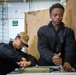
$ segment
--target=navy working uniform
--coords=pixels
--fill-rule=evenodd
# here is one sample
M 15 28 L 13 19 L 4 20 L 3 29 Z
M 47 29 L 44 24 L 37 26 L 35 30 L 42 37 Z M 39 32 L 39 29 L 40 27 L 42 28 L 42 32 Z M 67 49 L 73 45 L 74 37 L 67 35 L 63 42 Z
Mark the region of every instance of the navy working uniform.
M 38 50 L 40 54 L 40 57 L 38 61 L 38 65 L 43 66 L 41 65 L 46 66 L 52 66 L 50 65 L 54 66 L 55 65 L 52 60 L 52 56 L 53 57 L 55 53 L 59 53 L 60 51 L 61 55 L 61 56 L 63 63 L 66 62 L 70 63 L 72 66 L 74 62 L 74 54 L 75 40 L 73 30 L 67 27 L 66 28 L 63 22 L 62 22 L 60 26 L 56 32 L 55 29 L 54 30 L 51 20 L 48 25 L 42 26 L 38 31 Z
M 0 43 L 0 75 L 4 75 L 12 71 L 16 68 L 17 68 L 21 67 L 15 63 L 19 61 L 20 61 L 22 57 L 25 57 L 27 61 L 31 61 L 32 64 L 29 66 L 35 66 L 37 61 L 36 58 L 30 55 L 25 53 L 20 50 L 14 49 L 13 44 L 12 46 L 12 42 L 11 40 L 8 44 L 2 43 Z

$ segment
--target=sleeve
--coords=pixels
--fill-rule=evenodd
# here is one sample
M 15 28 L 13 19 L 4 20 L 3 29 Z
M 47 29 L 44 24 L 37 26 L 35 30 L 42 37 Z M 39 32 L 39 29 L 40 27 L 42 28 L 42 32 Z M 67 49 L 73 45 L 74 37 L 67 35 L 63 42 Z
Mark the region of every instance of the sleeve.
M 50 49 L 49 51 L 48 44 L 47 40 L 46 37 L 47 32 L 46 34 L 47 30 L 43 29 L 45 28 L 40 28 L 38 31 L 37 36 L 38 34 L 38 50 L 39 52 L 41 57 L 45 59 L 43 60 L 47 60 L 45 61 L 52 63 L 52 58 L 54 55 L 54 54 Z
M 65 57 L 64 62 L 70 62 L 68 63 L 73 64 L 74 60 L 74 55 L 75 49 L 74 51 L 75 45 L 75 41 L 74 34 L 73 30 L 69 29 L 71 30 L 68 30 L 65 41 Z
M 25 58 L 26 58 L 27 61 L 31 61 L 31 65 L 29 66 L 36 66 L 37 62 L 37 59 L 33 56 L 30 54 L 25 53 L 21 51 L 21 55 Z
M 5 59 L 10 60 L 16 62 L 20 61 L 22 57 L 22 56 L 19 52 L 9 49 L 7 46 L 3 45 L 4 46 L 0 48 L 0 56 Z

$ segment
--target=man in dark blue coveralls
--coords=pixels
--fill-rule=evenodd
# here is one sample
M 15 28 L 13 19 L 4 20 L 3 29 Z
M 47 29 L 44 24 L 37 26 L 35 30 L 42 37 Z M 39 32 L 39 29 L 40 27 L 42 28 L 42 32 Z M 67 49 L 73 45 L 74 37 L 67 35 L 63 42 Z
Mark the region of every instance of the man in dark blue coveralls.
M 72 29 L 65 26 L 65 25 L 62 21 L 64 13 L 64 8 L 61 4 L 57 3 L 53 5 L 52 5 L 49 10 L 51 20 L 48 25 L 47 25 L 40 27 L 40 29 L 38 31 L 38 50 L 40 54 L 40 57 L 38 61 L 38 65 L 43 66 L 57 66 L 62 65 L 64 70 L 67 71 L 71 71 L 74 66 L 74 52 L 75 42 L 74 33 Z
M 24 32 L 20 32 L 22 33 L 19 33 L 16 37 L 14 41 L 10 41 L 9 43 L 0 43 L 0 75 L 5 75 L 10 72 L 14 70 L 15 68 L 24 67 L 31 66 L 35 66 L 37 61 L 36 58 L 31 55 L 25 53 L 21 51 L 21 48 L 25 46 L 26 47 L 28 47 L 28 44 L 27 43 L 29 39 L 29 36 Z

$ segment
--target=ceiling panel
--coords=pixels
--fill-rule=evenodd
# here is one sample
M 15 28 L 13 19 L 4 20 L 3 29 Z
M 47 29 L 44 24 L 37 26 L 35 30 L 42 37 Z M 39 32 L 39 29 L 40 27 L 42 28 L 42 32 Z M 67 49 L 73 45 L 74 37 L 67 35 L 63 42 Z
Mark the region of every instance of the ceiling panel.
M 33 1 L 33 0 L 0 0 L 0 2 L 28 2 L 28 1 Z M 60 0 L 51 0 L 51 1 L 60 1 Z M 43 0 L 43 1 L 46 1 L 46 0 Z M 47 1 L 49 1 L 47 0 Z M 39 0 L 40 1 L 40 0 Z
M 6 2 L 4 1 L 11 2 L 23 2 L 23 0 L 0 0 L 0 2 Z

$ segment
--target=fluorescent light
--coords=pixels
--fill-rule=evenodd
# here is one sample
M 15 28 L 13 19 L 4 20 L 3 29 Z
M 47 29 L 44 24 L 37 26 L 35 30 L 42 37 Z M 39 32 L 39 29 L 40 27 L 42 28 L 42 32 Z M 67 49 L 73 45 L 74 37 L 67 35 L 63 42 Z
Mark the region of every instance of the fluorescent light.
M 61 0 L 60 2 L 62 5 L 66 5 L 66 0 Z

